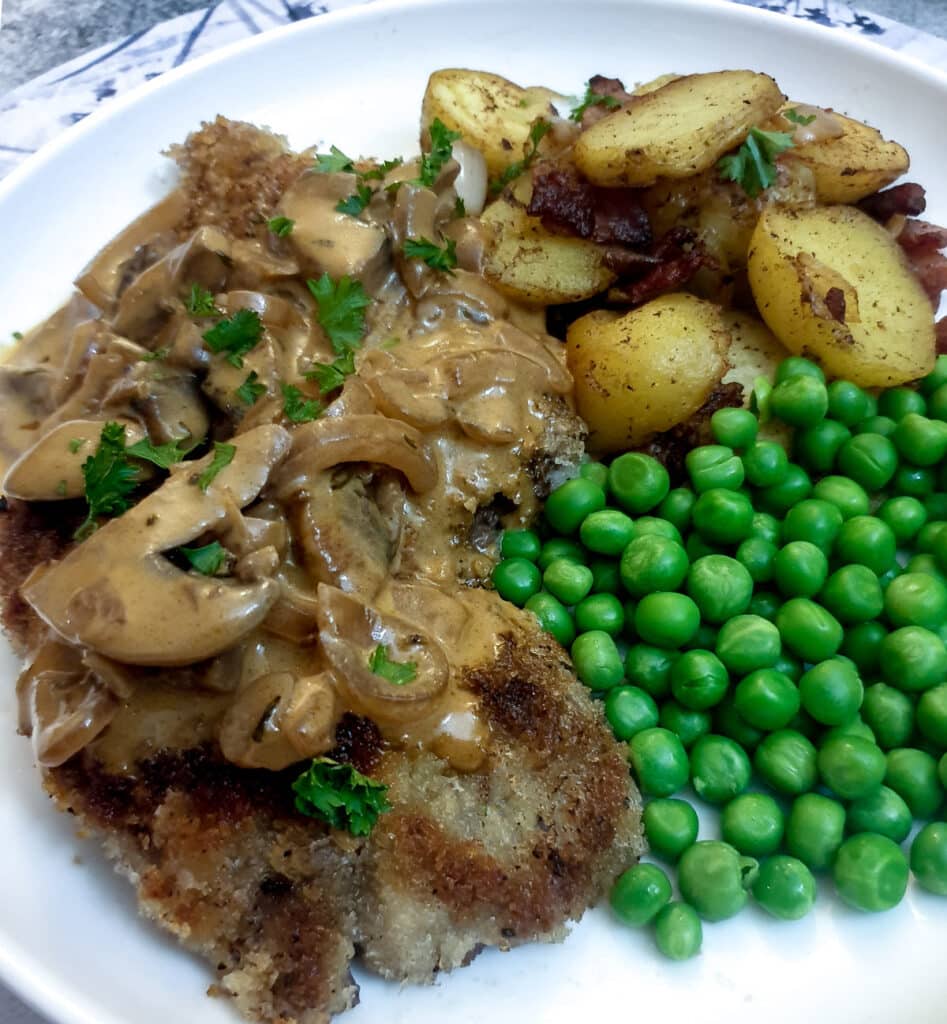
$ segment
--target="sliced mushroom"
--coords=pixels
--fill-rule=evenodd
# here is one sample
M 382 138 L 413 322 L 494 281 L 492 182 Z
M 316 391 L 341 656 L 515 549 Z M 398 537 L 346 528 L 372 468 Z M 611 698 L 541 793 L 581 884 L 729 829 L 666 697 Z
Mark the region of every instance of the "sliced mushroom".
M 4 411 L 0 420 L 0 467 L 5 467 L 36 442 L 42 422 L 51 413 L 53 406 L 51 395 L 56 383 L 56 373 L 45 367 L 20 367 L 0 365 L 0 407 Z
M 230 498 L 242 507 L 256 498 L 274 468 L 289 449 L 290 437 L 281 427 L 261 427 L 234 440 L 235 453 L 232 462 L 215 477 L 205 491 L 197 484 L 201 473 L 209 467 L 212 456 L 179 468 L 162 486 L 121 517 L 109 522 L 58 562 L 37 567 L 20 589 L 24 598 L 44 621 L 69 641 L 89 647 L 120 662 L 142 665 L 183 665 L 209 658 L 229 648 L 262 622 L 279 593 L 279 586 L 273 578 L 245 584 L 230 580 L 205 577 L 176 568 L 162 553 L 187 544 L 224 520 Z
M 102 403 L 102 412 L 112 418 L 123 414 L 143 421 L 152 442 L 163 443 L 190 438 L 196 443 L 206 438 L 210 425 L 209 416 L 195 377 L 191 374 L 149 362 L 139 362 L 108 391 Z

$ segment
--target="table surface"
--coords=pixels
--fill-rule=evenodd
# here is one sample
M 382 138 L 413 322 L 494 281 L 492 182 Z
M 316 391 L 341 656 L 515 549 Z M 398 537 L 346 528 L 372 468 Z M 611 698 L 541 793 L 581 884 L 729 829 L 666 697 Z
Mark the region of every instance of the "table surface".
M 0 101 L 10 91 L 80 55 L 119 39 L 146 31 L 166 20 L 207 8 L 206 0 L 103 0 L 0 0 Z M 859 9 L 947 39 L 947 2 L 943 0 L 867 0 Z M 0 1023 L 5 1024 L 44 1024 L 48 1023 L 0 985 Z M 295 4 L 283 0 L 286 21 L 316 13 L 317 4 Z M 736 0 L 794 12 L 795 3 Z M 823 6 L 827 9 L 834 0 L 809 0 L 802 6 L 809 13 Z

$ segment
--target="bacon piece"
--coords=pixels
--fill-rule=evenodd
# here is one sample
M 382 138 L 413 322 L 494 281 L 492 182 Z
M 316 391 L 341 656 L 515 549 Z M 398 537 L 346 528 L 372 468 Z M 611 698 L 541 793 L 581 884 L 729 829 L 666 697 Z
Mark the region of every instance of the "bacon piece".
M 947 229 L 922 220 L 908 219 L 904 224 L 897 238 L 908 259 L 911 266 L 935 309 L 939 306 L 941 294 L 947 287 L 947 259 L 941 250 L 947 246 Z
M 680 287 L 689 281 L 700 268 L 715 266 L 715 262 L 691 229 L 678 227 L 672 229 L 657 243 L 649 257 L 653 265 L 644 275 L 631 282 L 619 285 L 611 289 L 608 298 L 634 305 L 638 305 L 666 292 Z
M 886 223 L 891 217 L 899 215 L 917 217 L 926 209 L 925 189 L 917 183 L 907 182 L 873 194 L 861 200 L 857 205 L 864 212 L 880 223 Z
M 625 104 L 633 98 L 625 89 L 620 79 L 596 75 L 589 80 L 588 87 L 595 95 L 607 96 L 621 104 Z M 581 126 L 584 131 L 607 115 L 616 108 L 602 104 L 596 104 L 589 107 L 584 111 L 581 122 Z
M 947 316 L 936 322 L 935 327 L 936 349 L 937 354 L 947 354 Z

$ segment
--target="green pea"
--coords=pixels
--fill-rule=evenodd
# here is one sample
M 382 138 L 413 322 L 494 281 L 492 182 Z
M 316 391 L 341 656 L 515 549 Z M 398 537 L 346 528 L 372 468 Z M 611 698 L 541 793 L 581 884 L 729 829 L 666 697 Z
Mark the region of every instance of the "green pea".
M 929 516 L 930 521 L 923 526 L 917 535 L 916 544 L 917 550 L 922 553 L 933 553 L 936 541 L 938 537 L 947 527 L 947 523 L 939 520 L 933 516 Z
M 782 360 L 777 368 L 774 381 L 778 384 L 795 377 L 804 376 L 810 377 L 825 385 L 825 374 L 817 364 L 807 358 L 799 356 L 789 356 Z
M 593 579 L 591 593 L 607 593 L 617 595 L 621 588 L 620 582 L 619 565 L 615 562 L 602 559 L 597 559 L 590 562 L 589 566 Z
M 757 748 L 754 757 L 754 767 L 765 783 L 778 792 L 793 795 L 805 793 L 815 786 L 818 775 L 816 749 L 810 740 L 796 730 L 785 729 L 773 732 L 764 738 Z
M 916 720 L 918 728 L 924 737 L 936 744 L 942 750 L 947 748 L 947 682 L 925 691 L 918 702 L 916 710 Z
M 845 808 L 839 802 L 817 793 L 805 793 L 794 800 L 787 819 L 785 845 L 788 851 L 814 871 L 828 870 L 843 840 L 846 817 Z
M 833 469 L 839 449 L 852 437 L 851 432 L 848 427 L 832 419 L 825 419 L 803 430 L 797 431 L 794 438 L 793 451 L 794 459 L 812 473 L 825 474 Z
M 870 392 L 866 392 L 867 406 L 868 411 L 867 416 L 873 416 L 878 415 L 878 401 L 876 395 Z
M 717 704 L 724 697 L 729 685 L 729 679 L 727 671 L 720 659 L 710 651 L 697 649 L 684 652 L 671 668 L 671 691 L 676 700 L 683 705 L 694 710 L 704 710 Z
M 817 765 L 822 782 L 834 793 L 845 800 L 858 799 L 880 786 L 885 777 L 886 761 L 884 753 L 873 743 L 855 736 L 837 736 L 825 742 L 818 752 Z
M 687 575 L 687 592 L 697 605 L 703 618 L 708 622 L 719 623 L 745 611 L 748 606 L 753 590 L 753 581 L 748 571 L 737 560 L 725 555 L 714 554 L 701 557 L 691 565 Z
M 774 416 L 795 427 L 808 427 L 825 417 L 828 407 L 828 396 L 825 384 L 810 376 L 797 376 L 777 383 L 770 397 L 770 411 Z
M 767 591 L 756 591 L 751 598 L 748 613 L 762 617 L 770 621 L 775 621 L 777 613 L 782 604 L 781 598 L 777 595 Z
M 715 545 L 710 544 L 703 539 L 700 534 L 696 532 L 690 533 L 685 542 L 685 549 L 690 561 L 695 562 L 700 558 L 712 554 L 719 554 L 723 553 L 720 547 Z
M 624 609 L 622 603 L 614 594 L 595 594 L 584 599 L 574 609 L 576 627 L 580 633 L 596 630 L 603 631 L 616 638 L 622 631 L 624 624 Z
M 685 903 L 673 901 L 664 906 L 654 920 L 654 933 L 656 946 L 663 955 L 674 961 L 684 961 L 692 958 L 700 952 L 702 941 L 702 928 L 699 916 L 695 910 Z
M 777 852 L 782 842 L 785 829 L 785 818 L 778 804 L 771 796 L 760 793 L 744 793 L 729 801 L 721 812 L 721 838 L 747 857 L 764 857 Z
M 914 817 L 924 819 L 934 817 L 943 802 L 944 792 L 939 779 L 937 761 L 929 754 L 917 748 L 894 748 L 887 753 L 884 783 L 904 799 Z
M 804 661 L 815 663 L 831 657 L 838 651 L 843 639 L 843 628 L 830 612 L 806 598 L 796 597 L 785 602 L 776 613 L 776 624 L 783 643 L 795 654 Z
M 624 924 L 635 927 L 640 927 L 649 923 L 670 900 L 672 891 L 670 882 L 664 872 L 658 866 L 648 863 L 638 863 L 621 874 L 616 881 L 609 900 L 616 915 Z
M 754 379 L 750 397 L 750 410 L 758 419 L 760 423 L 768 423 L 771 417 L 770 408 L 770 400 L 773 388 L 771 383 L 766 377 L 760 376 Z
M 634 515 L 640 515 L 649 511 L 660 503 L 668 493 L 670 487 L 669 476 L 663 465 L 652 457 L 644 454 L 631 452 L 621 455 L 614 459 L 609 468 L 609 488 L 617 502 L 627 511 Z
M 851 659 L 863 675 L 873 674 L 879 668 L 881 645 L 887 635 L 886 629 L 880 622 L 864 622 L 847 630 L 839 653 Z
M 546 589 L 566 605 L 575 605 L 589 594 L 593 580 L 592 572 L 587 566 L 578 564 L 568 559 L 560 558 L 550 563 L 542 575 L 542 581 Z
M 947 388 L 941 386 L 931 393 L 929 397 L 928 408 L 927 412 L 931 417 L 944 421 L 947 417 Z
M 660 698 L 670 694 L 670 668 L 679 655 L 675 652 L 638 642 L 629 648 L 625 658 L 625 673 L 629 682 L 639 687 L 655 698 Z
M 933 576 L 923 573 L 904 573 L 891 582 L 884 594 L 884 609 L 891 623 L 896 627 L 915 625 L 931 630 L 939 628 L 947 619 L 947 586 Z
M 846 815 L 846 827 L 851 834 L 874 833 L 882 835 L 899 844 L 906 839 L 912 829 L 912 815 L 910 809 L 901 796 L 887 786 L 883 786 L 850 804 Z
M 712 722 L 710 712 L 685 707 L 672 699 L 662 703 L 660 713 L 659 724 L 677 735 L 686 749 L 690 748 L 700 737 L 710 732 Z
M 784 649 L 779 658 L 773 667 L 777 671 L 781 672 L 794 681 L 798 681 L 803 672 L 803 663 L 797 658 Z
M 822 549 L 807 541 L 792 541 L 780 548 L 773 559 L 773 571 L 774 579 L 780 591 L 788 597 L 810 597 L 819 592 L 826 580 L 828 573 L 828 561 Z
M 936 488 L 936 477 L 934 472 L 931 468 L 919 467 L 908 464 L 902 464 L 896 471 L 889 488 L 896 496 L 910 496 L 918 499 L 922 499 L 932 495 Z
M 751 725 L 766 732 L 785 728 L 800 710 L 800 693 L 793 680 L 773 667 L 754 671 L 741 680 L 734 693 L 734 701 L 737 711 Z
M 648 594 L 638 602 L 635 617 L 635 628 L 644 642 L 662 647 L 677 648 L 687 643 L 697 631 L 700 623 L 700 612 L 692 599 L 682 594 L 661 592 Z
M 742 462 L 729 447 L 718 445 L 704 445 L 693 449 L 686 455 L 685 464 L 694 490 L 699 494 L 714 488 L 740 489 L 744 479 L 744 470 Z
M 879 579 L 868 567 L 861 565 L 846 565 L 834 572 L 827 580 L 819 596 L 821 604 L 841 622 L 847 625 L 872 620 L 882 613 L 885 599 Z
M 608 473 L 608 467 L 601 462 L 593 461 L 589 461 L 582 464 L 579 469 L 579 475 L 583 478 L 589 480 L 604 491 L 607 489 Z
M 620 561 L 620 578 L 625 588 L 632 596 L 639 597 L 659 591 L 675 590 L 683 581 L 688 572 L 689 562 L 686 552 L 681 545 L 664 537 L 649 535 L 634 538 L 625 548 Z
M 918 392 L 910 388 L 904 387 L 894 387 L 886 389 L 880 393 L 878 400 L 879 412 L 895 420 L 899 421 L 909 414 L 925 414 L 927 406 L 924 397 Z
M 904 568 L 905 573 L 923 573 L 933 577 L 943 584 L 947 586 L 947 576 L 941 570 L 934 556 L 928 553 L 923 553 L 912 556 L 907 563 Z
M 519 606 L 523 606 L 529 598 L 539 591 L 542 581 L 540 571 L 534 563 L 524 558 L 509 558 L 497 563 L 492 574 L 492 581 L 497 592 L 501 597 Z
M 678 737 L 666 729 L 655 727 L 638 732 L 629 742 L 630 758 L 639 786 L 645 795 L 660 797 L 669 797 L 683 788 L 687 783 L 689 776 L 689 764 L 688 755 Z
M 552 538 L 544 543 L 537 563 L 541 571 L 545 571 L 553 561 L 564 559 L 585 565 L 588 561 L 588 556 L 585 550 L 576 542 L 566 538 Z
M 688 802 L 678 799 L 653 799 L 646 804 L 642 817 L 646 837 L 652 852 L 665 860 L 675 863 L 683 852 L 697 840 L 699 824 L 697 813 Z
M 826 554 L 830 554 L 843 522 L 842 514 L 836 506 L 824 500 L 810 498 L 802 501 L 792 507 L 787 513 L 783 525 L 782 536 L 784 541 L 807 541 L 817 546 Z
M 556 641 L 564 647 L 569 647 L 575 638 L 575 627 L 572 618 L 564 606 L 554 597 L 550 594 L 544 592 L 535 594 L 526 601 L 524 608 L 535 616 L 544 630 L 553 636 Z
M 739 676 L 746 675 L 758 669 L 771 668 L 781 653 L 780 632 L 773 623 L 758 615 L 748 614 L 736 616 L 725 623 L 719 631 L 715 652 L 728 670 Z
M 635 522 L 635 536 L 658 536 L 676 542 L 683 547 L 683 539 L 679 530 L 671 523 L 664 519 L 654 516 L 641 516 Z
M 756 749 L 764 737 L 764 733 L 747 722 L 736 708 L 733 697 L 726 697 L 714 710 L 713 719 L 714 731 L 733 739 L 749 752 Z
M 887 500 L 880 506 L 877 512 L 878 517 L 887 524 L 899 543 L 905 543 L 915 537 L 927 521 L 927 512 L 921 501 L 916 497 L 901 495 Z
M 897 541 L 890 527 L 881 519 L 871 516 L 853 516 L 843 523 L 835 544 L 835 557 L 843 564 L 860 564 L 866 566 L 878 575 L 885 573 L 895 565 Z
M 551 492 L 545 502 L 544 512 L 547 522 L 559 533 L 567 534 L 576 531 L 586 516 L 605 507 L 606 499 L 603 489 L 591 481 L 582 477 L 578 477 L 564 483 Z
M 745 449 L 754 443 L 758 432 L 759 423 L 756 417 L 748 410 L 736 408 L 722 408 L 714 412 L 711 418 L 711 431 L 719 444 L 737 449 Z
M 794 463 L 790 463 L 782 480 L 777 484 L 762 488 L 757 495 L 764 510 L 776 514 L 785 515 L 790 508 L 799 502 L 809 497 L 813 492 L 813 486 L 810 477 L 802 467 Z
M 907 743 L 913 733 L 915 711 L 913 701 L 902 691 L 884 683 L 877 683 L 866 688 L 861 709 L 862 716 L 874 733 L 878 744 L 884 750 L 902 746 Z
M 621 685 L 610 688 L 605 699 L 605 715 L 617 739 L 627 741 L 643 729 L 657 727 L 659 720 L 658 707 L 651 695 L 638 687 Z
M 741 856 L 734 848 L 725 843 L 711 840 L 697 842 L 684 852 L 678 864 L 678 882 L 682 896 L 702 918 L 711 922 L 724 920 L 734 916 L 747 904 L 747 889 L 754 883 L 758 870 L 758 864 L 754 859 Z
M 857 385 L 847 380 L 837 380 L 828 385 L 828 415 L 846 426 L 852 426 L 869 415 L 869 404 L 868 395 Z
M 711 624 L 702 622 L 692 639 L 685 645 L 687 649 L 692 649 L 713 650 L 716 645 L 716 641 L 718 633 L 717 629 Z
M 730 738 L 719 735 L 710 734 L 697 740 L 690 752 L 690 768 L 692 785 L 700 798 L 711 804 L 722 804 L 743 792 L 749 784 L 751 772 L 750 760 L 744 749 Z
M 809 913 L 815 902 L 817 891 L 815 881 L 808 867 L 799 860 L 783 855 L 770 858 L 761 864 L 758 876 L 753 886 L 753 894 L 756 901 L 763 909 L 773 916 L 783 920 L 797 920 Z
M 900 902 L 906 891 L 909 875 L 908 862 L 898 845 L 886 837 L 868 832 L 849 837 L 840 847 L 833 866 L 833 876 L 839 896 L 849 905 L 866 912 L 881 912 L 892 908 Z
M 858 483 L 868 491 L 881 490 L 892 478 L 898 465 L 898 453 L 892 441 L 880 434 L 864 433 L 855 436 L 841 446 L 838 453 L 837 464 L 842 473 Z
M 804 673 L 799 682 L 799 689 L 802 706 L 812 718 L 824 725 L 833 726 L 843 725 L 853 719 L 861 706 L 864 689 L 854 665 L 840 658 L 831 658 L 817 664 Z
M 873 415 L 867 417 L 852 427 L 852 433 L 856 435 L 866 433 L 879 434 L 885 437 L 890 438 L 894 433 L 897 427 L 896 421 L 885 416 L 877 415 Z
M 942 640 L 933 632 L 918 626 L 907 626 L 895 630 L 885 637 L 880 646 L 880 668 L 884 681 L 907 692 L 918 693 L 944 682 L 947 677 L 947 651 Z
M 694 527 L 704 539 L 712 543 L 725 544 L 736 544 L 748 536 L 751 528 L 754 511 L 749 499 L 743 493 L 721 488 L 713 488 L 702 493 L 697 499 L 692 514 Z
M 876 743 L 876 738 L 872 728 L 859 716 L 857 715 L 844 724 L 827 728 L 822 737 L 823 743 L 833 738 L 841 736 L 853 736 L 867 740 L 872 743 Z
M 864 488 L 853 480 L 843 476 L 831 475 L 822 478 L 812 487 L 812 497 L 832 504 L 839 510 L 844 520 L 860 515 L 867 515 L 870 507 L 869 497 Z
M 924 889 L 938 895 L 947 895 L 947 822 L 932 822 L 920 830 L 912 843 L 910 853 L 910 866 L 919 885 Z
M 614 509 L 602 509 L 591 513 L 585 517 L 580 526 L 580 537 L 582 544 L 591 551 L 601 554 L 614 556 L 620 554 L 631 540 L 635 533 L 634 523 L 626 514 Z
M 759 537 L 750 536 L 739 545 L 736 554 L 736 559 L 747 572 L 753 582 L 760 583 L 769 582 L 773 577 L 773 562 L 778 549 L 774 544 Z
M 606 631 L 594 630 L 580 634 L 573 643 L 571 649 L 571 656 L 579 679 L 593 690 L 604 690 L 619 684 L 624 677 L 624 668 L 621 656 L 612 637 Z
M 947 423 L 912 412 L 904 416 L 899 422 L 892 439 L 899 453 L 912 464 L 920 466 L 934 466 L 947 456 Z
M 743 452 L 742 459 L 746 481 L 755 487 L 768 487 L 777 485 L 782 482 L 787 473 L 789 465 L 788 455 L 782 445 L 771 441 L 758 441 Z
M 693 506 L 696 500 L 696 496 L 690 488 L 680 487 L 669 491 L 658 507 L 658 512 L 660 516 L 670 522 L 680 531 L 686 530 L 690 525 Z
M 538 559 L 541 551 L 542 544 L 538 534 L 531 530 L 525 529 L 517 529 L 515 530 L 504 530 L 500 539 L 500 554 L 503 559 L 519 558 L 534 562 Z
M 920 380 L 918 386 L 920 392 L 924 395 L 929 395 L 935 392 L 939 387 L 947 382 L 947 356 L 943 355 L 938 355 L 935 361 L 934 369 L 925 377 Z

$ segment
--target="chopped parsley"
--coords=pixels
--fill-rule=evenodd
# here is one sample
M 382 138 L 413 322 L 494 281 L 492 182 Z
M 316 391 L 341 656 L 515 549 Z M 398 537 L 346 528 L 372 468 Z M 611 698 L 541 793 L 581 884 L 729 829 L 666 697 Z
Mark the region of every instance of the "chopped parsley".
M 99 517 L 112 517 L 120 515 L 132 506 L 130 496 L 139 482 L 137 469 L 127 456 L 125 446 L 125 426 L 114 422 L 107 422 L 102 429 L 95 453 L 87 458 L 82 466 L 85 495 L 88 507 L 87 516 L 74 535 L 76 540 L 82 540 L 95 531 Z
M 270 232 L 278 237 L 282 238 L 286 237 L 292 232 L 295 222 L 294 220 L 284 216 L 277 216 L 267 221 L 267 227 Z
M 306 380 L 316 382 L 322 394 L 326 394 L 341 387 L 347 376 L 355 372 L 354 355 L 354 349 L 348 349 L 344 354 L 340 356 L 331 363 L 314 363 L 312 367 L 305 375 Z
M 329 339 L 335 352 L 341 355 L 348 349 L 359 347 L 364 333 L 365 325 L 365 309 L 371 302 L 360 283 L 344 275 L 335 283 L 326 272 L 317 280 L 307 280 L 307 286 L 318 303 L 318 320 Z
M 204 575 L 212 576 L 218 574 L 228 559 L 228 554 L 219 541 L 215 540 L 206 545 L 196 548 L 181 547 L 178 550 L 194 570 Z
M 317 418 L 323 410 L 322 403 L 317 400 L 305 397 L 298 387 L 283 383 L 282 392 L 284 401 L 283 408 L 284 415 L 290 422 L 299 424 L 312 421 Z
M 407 238 L 404 242 L 404 254 L 409 258 L 421 259 L 431 268 L 451 274 L 457 265 L 456 244 L 455 240 L 448 240 L 443 248 L 423 236 L 418 239 Z
M 613 110 L 622 105 L 614 97 L 594 92 L 587 82 L 585 93 L 581 100 L 570 112 L 569 119 L 577 123 L 582 121 L 583 116 L 588 109 L 595 106 L 602 106 L 608 110 Z
M 459 195 L 455 197 L 454 212 L 455 217 L 462 218 L 467 215 L 466 207 L 464 199 Z
M 351 216 L 356 217 L 361 213 L 370 202 L 374 193 L 372 189 L 367 185 L 360 183 L 356 185 L 356 193 L 338 202 L 335 208 L 337 211 Z
M 191 287 L 188 297 L 185 301 L 186 310 L 191 315 L 197 317 L 210 317 L 220 315 L 215 305 L 213 293 L 194 282 Z
M 238 399 L 248 406 L 252 406 L 261 397 L 266 393 L 266 386 L 258 381 L 258 375 L 256 371 L 252 371 L 241 385 L 236 390 L 236 395 Z
M 12 338 L 17 341 L 22 340 L 24 336 L 22 332 L 16 330 L 12 332 Z
M 499 178 L 490 183 L 489 190 L 491 195 L 498 195 L 508 183 L 521 175 L 530 167 L 537 157 L 539 144 L 552 128 L 552 123 L 542 118 L 538 118 L 532 124 L 528 138 L 528 147 L 524 156 L 521 160 L 516 161 L 505 169 Z
M 410 683 L 417 677 L 417 665 L 413 662 L 398 662 L 389 658 L 386 647 L 378 645 L 371 654 L 369 661 L 369 667 L 371 671 L 394 685 L 402 686 Z
M 775 157 L 793 146 L 791 134 L 782 132 L 770 132 L 754 127 L 736 153 L 725 156 L 718 161 L 717 167 L 723 178 L 737 182 L 748 196 L 754 198 L 775 183 L 777 175 Z
M 364 180 L 381 180 L 392 170 L 402 165 L 404 160 L 400 157 L 396 157 L 385 161 L 379 166 L 362 173 L 361 176 Z
M 68 446 L 68 450 L 73 454 L 77 454 L 81 447 L 87 443 L 87 439 L 83 438 L 74 438 L 69 441 Z
M 816 115 L 801 115 L 797 109 L 793 108 L 782 111 L 782 116 L 788 121 L 794 124 L 806 126 L 816 120 Z
M 165 359 L 170 352 L 170 347 L 162 347 L 148 353 L 141 357 L 141 362 L 150 362 L 159 361 Z
M 256 311 L 244 308 L 239 310 L 231 317 L 220 321 L 212 328 L 201 335 L 209 348 L 214 353 L 226 352 L 227 361 L 237 368 L 242 368 L 244 355 L 254 348 L 262 336 L 263 328 L 259 315 Z
M 314 170 L 322 173 L 354 172 L 354 161 L 333 144 L 330 148 L 330 154 L 317 154 Z
M 345 829 L 355 836 L 369 835 L 379 816 L 391 809 L 387 797 L 387 786 L 363 775 L 350 765 L 339 763 L 329 757 L 314 758 L 309 768 L 292 783 L 297 811 L 310 817 L 316 818 L 337 829 Z
M 210 465 L 197 477 L 196 482 L 202 491 L 206 492 L 210 485 L 220 472 L 232 462 L 236 452 L 236 446 L 227 443 L 214 442 L 214 453 Z
M 435 118 L 430 126 L 431 148 L 429 152 L 422 155 L 421 160 L 419 177 L 413 182 L 428 188 L 433 187 L 440 172 L 444 165 L 451 159 L 453 142 L 461 139 L 461 133 L 447 128 L 439 119 Z
M 154 445 L 147 439 L 141 440 L 125 449 L 126 455 L 145 460 L 163 469 L 168 469 L 173 465 L 183 460 L 194 445 L 189 438 L 169 442 L 159 445 Z

